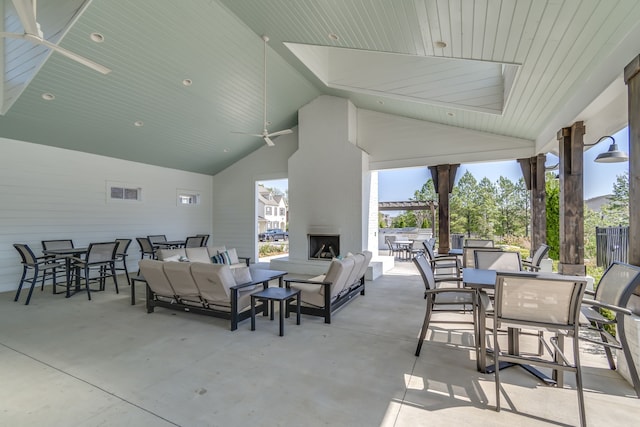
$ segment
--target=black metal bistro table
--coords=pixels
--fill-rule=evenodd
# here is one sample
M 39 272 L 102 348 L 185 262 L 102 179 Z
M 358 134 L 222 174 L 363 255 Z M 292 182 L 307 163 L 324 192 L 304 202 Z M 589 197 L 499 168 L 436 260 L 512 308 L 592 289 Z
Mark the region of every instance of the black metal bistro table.
M 479 350 L 479 356 L 477 359 L 477 367 L 480 372 L 489 373 L 493 373 L 496 369 L 495 364 L 486 366 L 486 344 L 484 340 L 485 332 L 485 324 L 484 319 L 486 315 L 485 307 L 481 302 L 480 292 L 484 290 L 490 290 L 495 289 L 498 271 L 472 268 L 462 268 L 463 286 L 475 289 L 477 294 L 476 301 L 478 301 L 477 318 L 476 320 L 477 324 L 478 337 L 476 337 L 476 345 Z M 516 355 L 519 353 L 519 328 L 508 328 L 508 353 Z M 556 382 L 537 369 L 529 365 L 519 365 L 532 374 L 549 385 L 555 384 Z M 507 362 L 500 362 L 499 370 L 515 365 Z
M 173 241 L 169 241 L 155 242 L 151 244 L 155 248 L 162 248 L 166 249 L 177 248 L 181 248 L 185 246 L 186 242 L 186 240 L 171 240 Z
M 80 290 L 80 275 L 75 273 L 75 289 L 73 293 L 70 292 L 71 284 L 71 258 L 75 257 L 79 257 L 84 254 L 88 253 L 88 247 L 81 247 L 79 248 L 72 248 L 54 249 L 42 250 L 43 254 L 48 255 L 53 255 L 63 257 L 65 258 L 66 278 L 66 298 L 68 298 L 76 293 Z

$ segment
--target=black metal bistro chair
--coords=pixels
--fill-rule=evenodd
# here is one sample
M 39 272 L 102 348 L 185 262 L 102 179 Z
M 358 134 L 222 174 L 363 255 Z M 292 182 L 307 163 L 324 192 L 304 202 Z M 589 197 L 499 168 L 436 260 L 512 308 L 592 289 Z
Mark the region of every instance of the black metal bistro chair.
M 100 291 L 104 291 L 107 278 L 112 277 L 115 285 L 116 293 L 119 293 L 117 278 L 115 270 L 116 252 L 118 243 L 114 241 L 112 242 L 90 243 L 87 253 L 84 259 L 72 257 L 72 268 L 74 268 L 80 282 L 84 279 L 84 283 L 87 293 L 88 299 L 91 300 L 91 295 L 90 282 L 93 281 L 99 283 L 99 288 L 93 290 Z M 71 283 L 67 283 L 67 296 L 70 296 L 70 289 Z
M 42 285 L 44 286 L 45 273 L 51 272 L 51 277 L 55 285 L 57 276 L 56 271 L 61 266 L 56 262 L 52 262 L 50 257 L 45 256 L 41 257 L 36 257 L 32 250 L 25 244 L 13 244 L 14 248 L 18 251 L 22 259 L 23 273 L 15 296 L 14 301 L 18 301 L 22 288 L 25 282 L 30 283 L 30 289 L 26 300 L 25 305 L 29 304 L 36 283 L 42 273 Z M 33 273 L 28 278 L 30 270 Z
M 204 239 L 204 237 L 200 236 L 191 236 L 186 238 L 185 245 L 186 248 L 192 248 L 205 246 L 202 243 Z
M 66 280 L 67 275 L 65 259 L 67 255 L 45 255 L 43 256 L 48 257 L 51 262 L 56 262 L 59 266 L 57 269 L 48 271 L 44 276 L 56 273 L 58 278 L 62 278 Z M 45 240 L 41 241 L 42 249 L 46 250 L 65 249 L 74 248 L 73 240 L 69 239 L 58 239 L 56 240 Z M 53 294 L 63 293 L 61 292 L 57 292 L 56 281 L 53 281 Z M 44 285 L 45 276 L 43 278 L 42 284 Z M 72 274 L 68 275 L 71 279 Z
M 128 283 L 130 284 L 130 280 L 128 272 L 127 263 L 127 251 L 129 246 L 131 242 L 131 239 L 116 239 L 117 244 L 115 259 L 115 265 L 114 267 L 116 271 L 124 271 Z M 119 266 L 118 264 L 122 264 Z
M 202 243 L 202 247 L 207 246 L 208 240 L 210 236 L 209 234 L 199 234 L 195 235 L 198 237 L 202 237 L 203 238 Z
M 136 239 L 139 245 L 140 249 L 141 260 L 146 258 L 151 259 L 156 259 L 156 251 L 151 243 L 148 238 L 144 237 L 138 237 Z M 140 274 L 140 270 L 138 270 L 138 274 Z

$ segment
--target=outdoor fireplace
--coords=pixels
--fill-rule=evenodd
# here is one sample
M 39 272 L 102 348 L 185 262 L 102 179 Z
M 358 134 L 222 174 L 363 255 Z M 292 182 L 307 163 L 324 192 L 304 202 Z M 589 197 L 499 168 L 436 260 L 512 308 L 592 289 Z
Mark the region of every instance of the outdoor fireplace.
M 340 254 L 340 235 L 328 234 L 308 234 L 309 259 L 330 260 Z

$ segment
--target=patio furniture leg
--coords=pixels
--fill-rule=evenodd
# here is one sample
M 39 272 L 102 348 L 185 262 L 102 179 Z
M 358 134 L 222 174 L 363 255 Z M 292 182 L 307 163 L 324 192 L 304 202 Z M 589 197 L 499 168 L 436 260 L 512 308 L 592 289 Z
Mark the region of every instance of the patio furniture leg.
M 429 295 L 427 299 L 425 318 L 424 319 L 420 335 L 415 354 L 415 356 L 419 356 L 421 351 L 422 344 L 426 336 L 432 310 L 433 302 L 433 296 Z
M 25 265 L 23 268 L 23 272 L 16 294 L 14 298 L 14 302 L 17 301 L 18 301 L 24 282 L 27 272 L 27 268 Z

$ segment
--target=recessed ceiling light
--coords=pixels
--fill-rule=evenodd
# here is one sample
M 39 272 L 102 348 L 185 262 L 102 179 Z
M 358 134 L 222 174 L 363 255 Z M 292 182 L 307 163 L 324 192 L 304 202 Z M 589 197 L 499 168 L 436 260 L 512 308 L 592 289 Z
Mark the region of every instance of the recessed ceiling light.
M 223 151 L 223 152 L 228 153 L 230 150 L 228 148 L 224 148 Z
M 55 99 L 55 95 L 51 93 L 44 93 L 40 96 L 45 100 L 50 101 Z
M 189 87 L 187 86 L 191 86 L 193 82 L 192 81 L 191 79 L 184 79 L 182 82 L 183 85 Z
M 339 36 L 337 34 L 333 33 L 329 33 L 328 36 L 330 39 L 334 41 L 338 41 L 339 40 Z
M 446 114 L 451 117 L 455 116 L 455 113 L 453 112 L 447 112 Z
M 101 43 L 104 41 L 104 37 L 102 34 L 95 32 L 90 34 L 90 39 L 95 42 L 97 43 Z
M 447 47 L 447 43 L 443 41 L 436 41 L 435 43 L 435 47 L 440 48 L 445 48 Z
M 134 126 L 139 127 L 140 127 L 144 126 L 144 122 L 140 120 L 134 122 Z

